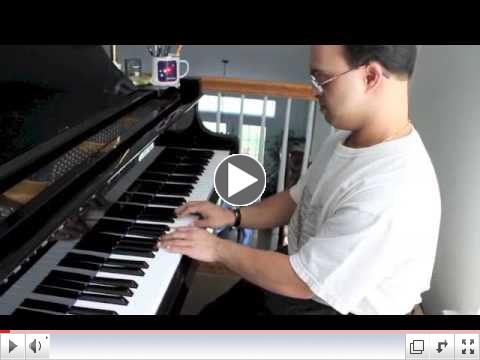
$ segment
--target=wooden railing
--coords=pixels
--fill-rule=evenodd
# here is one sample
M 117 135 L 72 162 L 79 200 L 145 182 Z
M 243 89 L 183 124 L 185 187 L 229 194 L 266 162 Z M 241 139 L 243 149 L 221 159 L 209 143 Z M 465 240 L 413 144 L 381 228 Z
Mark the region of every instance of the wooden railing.
M 313 95 L 311 86 L 307 84 L 251 80 L 247 80 L 235 78 L 217 77 L 202 77 L 201 79 L 202 89 L 206 92 L 224 92 L 258 96 L 278 97 L 307 100 L 316 100 Z

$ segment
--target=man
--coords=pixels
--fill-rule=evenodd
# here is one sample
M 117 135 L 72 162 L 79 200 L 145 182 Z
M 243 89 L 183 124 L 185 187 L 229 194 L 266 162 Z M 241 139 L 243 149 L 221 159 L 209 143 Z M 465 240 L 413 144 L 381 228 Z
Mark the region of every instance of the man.
M 419 135 L 410 121 L 408 109 L 408 89 L 416 58 L 416 47 L 412 45 L 393 45 L 319 46 L 311 47 L 311 72 L 314 91 L 327 121 L 339 131 L 328 138 L 306 174 L 288 191 L 277 194 L 254 206 L 240 209 L 241 226 L 262 229 L 289 224 L 289 239 L 288 254 L 248 248 L 216 237 L 201 228 L 222 226 L 235 223 L 235 213 L 204 202 L 192 202 L 178 209 L 178 215 L 198 213 L 203 217 L 195 223 L 196 227 L 180 229 L 161 238 L 159 244 L 169 251 L 180 253 L 202 261 L 220 262 L 245 279 L 205 309 L 204 314 L 247 313 L 264 314 L 408 314 L 421 300 L 420 294 L 429 289 L 439 231 L 441 208 L 439 189 L 432 163 Z

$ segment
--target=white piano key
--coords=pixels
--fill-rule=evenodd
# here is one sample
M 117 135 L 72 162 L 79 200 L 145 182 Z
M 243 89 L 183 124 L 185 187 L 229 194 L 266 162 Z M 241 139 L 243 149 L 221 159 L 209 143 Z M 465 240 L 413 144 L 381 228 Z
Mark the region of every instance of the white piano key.
M 182 256 L 178 254 L 169 253 L 162 249 L 155 253 L 155 258 L 147 258 L 74 249 L 78 241 L 78 240 L 59 241 L 0 298 L 0 314 L 11 314 L 27 298 L 96 309 L 110 310 L 115 311 L 119 314 L 155 314 L 164 297 L 181 260 Z M 125 297 L 129 302 L 128 306 L 81 300 L 76 300 L 34 293 L 35 288 L 53 269 L 57 270 L 107 278 L 133 280 L 138 284 L 138 288 L 132 289 L 133 297 Z M 145 270 L 145 276 L 137 276 L 94 271 L 67 267 L 56 265 L 69 252 L 81 253 L 100 256 L 107 256 L 113 259 L 144 261 L 150 266 Z M 189 196 L 184 198 L 188 201 L 208 200 L 214 191 L 213 182 L 215 169 L 220 162 L 229 155 L 229 151 L 220 151 L 215 150 L 214 154 Z M 130 183 L 115 186 L 107 196 L 111 201 L 115 201 L 127 190 L 130 185 L 140 174 L 135 177 Z M 196 217 L 192 216 L 178 218 L 172 223 L 153 223 L 166 225 L 172 228 L 190 225 Z M 152 152 L 154 158 L 158 155 L 161 149 Z M 150 164 L 146 163 L 145 168 Z

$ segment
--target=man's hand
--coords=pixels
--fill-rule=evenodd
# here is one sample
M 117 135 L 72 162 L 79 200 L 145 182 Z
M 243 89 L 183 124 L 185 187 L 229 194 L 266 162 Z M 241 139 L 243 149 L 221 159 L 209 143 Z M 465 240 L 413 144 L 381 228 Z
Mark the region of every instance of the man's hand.
M 223 240 L 203 229 L 192 227 L 184 227 L 182 228 L 178 228 L 174 231 L 168 234 L 164 235 L 159 239 L 158 246 L 170 252 L 179 253 L 200 261 L 209 262 L 217 262 L 219 258 L 219 248 Z
M 182 216 L 192 214 L 197 214 L 201 216 L 201 219 L 194 221 L 193 225 L 199 227 L 206 228 L 204 227 L 217 228 L 228 225 L 234 225 L 235 217 L 233 211 L 215 205 L 207 201 L 193 201 L 188 203 L 187 203 L 175 210 L 177 216 Z

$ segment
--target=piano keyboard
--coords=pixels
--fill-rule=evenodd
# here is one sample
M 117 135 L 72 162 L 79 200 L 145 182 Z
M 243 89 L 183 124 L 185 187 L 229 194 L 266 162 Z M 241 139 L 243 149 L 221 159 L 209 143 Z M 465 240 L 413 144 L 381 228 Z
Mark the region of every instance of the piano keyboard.
M 85 314 L 114 315 L 155 314 L 179 265 L 182 256 L 156 248 L 156 239 L 166 231 L 176 227 L 191 224 L 192 217 L 175 218 L 174 209 L 186 201 L 209 199 L 212 195 L 214 172 L 218 164 L 229 155 L 228 151 L 165 148 L 164 150 L 156 148 L 142 161 L 143 165 L 129 172 L 130 182 L 122 179 L 105 197 L 115 203 L 104 213 L 98 216 L 92 229 L 80 239 L 59 241 L 6 292 L 0 299 L 0 314 L 33 314 L 37 313 L 81 315 Z

